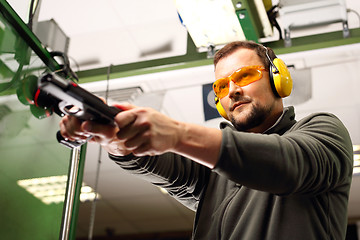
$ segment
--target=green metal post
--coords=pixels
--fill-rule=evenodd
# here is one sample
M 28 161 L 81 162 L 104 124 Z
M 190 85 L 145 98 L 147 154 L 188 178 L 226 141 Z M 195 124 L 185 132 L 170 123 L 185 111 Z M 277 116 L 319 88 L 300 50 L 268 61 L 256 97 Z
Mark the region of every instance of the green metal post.
M 61 226 L 59 240 L 76 240 L 76 229 L 78 213 L 80 201 L 81 188 L 83 179 L 83 173 L 84 169 L 86 148 L 86 143 L 80 147 L 73 148 L 69 166 L 68 178 L 66 190 L 65 200 L 63 209 L 63 213 L 62 222 Z

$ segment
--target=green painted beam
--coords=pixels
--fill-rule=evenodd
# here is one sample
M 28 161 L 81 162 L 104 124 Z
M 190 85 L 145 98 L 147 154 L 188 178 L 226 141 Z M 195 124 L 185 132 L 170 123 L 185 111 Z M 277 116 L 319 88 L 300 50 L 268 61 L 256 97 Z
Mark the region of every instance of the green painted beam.
M 172 58 L 168 58 L 156 60 L 152 60 L 144 62 L 140 62 L 125 64 L 123 65 L 111 66 L 111 70 L 110 79 L 114 79 L 119 78 L 140 75 L 161 72 L 173 70 L 182 69 L 212 64 L 212 59 L 207 59 L 206 57 L 197 59 L 184 57 L 174 57 Z M 107 67 L 103 68 L 82 71 L 77 73 L 80 83 L 84 83 L 105 80 L 107 79 Z
M 199 53 L 194 49 L 188 49 L 187 55 L 166 58 L 146 61 L 126 64 L 113 66 L 111 68 L 111 72 L 110 79 L 146 74 L 193 67 L 208 65 L 212 65 L 212 59 L 208 59 L 206 53 Z M 343 38 L 342 31 L 326 33 L 317 35 L 306 36 L 292 39 L 293 47 L 284 47 L 284 41 L 282 40 L 264 43 L 265 45 L 274 49 L 277 54 L 283 54 L 331 47 L 352 44 L 360 42 L 360 28 L 355 29 L 350 29 L 351 38 Z M 79 78 L 81 83 L 85 83 L 107 79 L 107 67 L 88 70 L 77 72 Z
M 350 29 L 350 38 L 343 38 L 343 32 L 341 31 L 326 33 L 315 35 L 301 37 L 292 39 L 292 47 L 284 47 L 284 41 L 282 40 L 274 42 L 265 43 L 264 45 L 272 48 L 278 54 L 283 54 L 297 52 L 313 50 L 338 46 L 360 43 L 360 28 Z
M 124 64 L 111 66 L 111 72 L 110 79 L 146 74 L 179 69 L 194 67 L 203 65 L 207 65 L 212 63 L 212 59 L 208 59 L 206 52 L 199 53 L 196 48 L 190 36 L 188 34 L 187 47 L 187 53 L 184 55 L 152 60 Z M 101 68 L 82 71 L 77 72 L 77 76 L 79 77 L 80 83 L 90 82 L 102 80 L 108 79 L 107 78 L 108 67 Z

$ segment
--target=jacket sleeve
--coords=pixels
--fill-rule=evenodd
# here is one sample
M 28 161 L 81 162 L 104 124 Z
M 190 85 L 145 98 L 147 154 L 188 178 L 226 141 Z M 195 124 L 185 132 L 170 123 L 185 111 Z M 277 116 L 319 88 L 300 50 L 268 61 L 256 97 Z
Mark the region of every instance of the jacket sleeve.
M 171 153 L 167 153 L 159 156 L 136 157 L 132 155 L 124 157 L 120 157 L 109 155 L 111 159 L 115 161 L 118 165 L 128 172 L 137 175 L 141 178 L 155 185 L 163 188 L 167 190 L 169 194 L 175 198 L 184 205 L 193 210 L 196 210 L 199 200 L 208 177 L 211 170 L 203 166 L 182 156 Z
M 350 185 L 351 181 L 353 164 L 353 151 L 350 137 L 346 129 L 339 119 L 330 114 L 320 114 L 310 116 L 302 120 L 281 136 L 277 134 L 261 134 L 237 132 L 227 128 L 223 130 L 223 137 L 219 161 L 213 171 L 247 187 L 280 195 L 297 194 L 316 194 Z

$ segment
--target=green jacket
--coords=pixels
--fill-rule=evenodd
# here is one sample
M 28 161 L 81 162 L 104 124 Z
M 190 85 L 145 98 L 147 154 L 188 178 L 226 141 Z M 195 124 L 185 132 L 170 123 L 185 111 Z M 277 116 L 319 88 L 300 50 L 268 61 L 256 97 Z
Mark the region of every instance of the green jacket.
M 278 121 L 272 127 L 262 134 L 238 132 L 228 124 L 221 124 L 223 135 L 221 150 L 217 166 L 211 170 L 184 157 L 170 153 L 159 156 L 138 158 L 133 156 L 120 157 L 110 156 L 120 166 L 134 174 L 139 174 L 147 180 L 168 190 L 169 194 L 196 212 L 193 234 L 193 239 L 211 239 L 278 240 L 345 239 L 347 220 L 347 210 L 349 191 L 352 177 L 353 159 L 353 150 L 351 140 L 346 129 L 339 119 L 332 114 L 324 113 L 313 114 L 297 122 L 295 116 L 293 107 L 287 107 Z

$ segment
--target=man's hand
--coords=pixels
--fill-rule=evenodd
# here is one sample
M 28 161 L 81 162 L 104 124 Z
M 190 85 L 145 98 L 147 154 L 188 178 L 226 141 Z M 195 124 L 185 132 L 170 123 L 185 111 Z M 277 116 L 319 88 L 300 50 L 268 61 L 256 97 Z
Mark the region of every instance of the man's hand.
M 90 142 L 96 142 L 102 145 L 105 150 L 114 155 L 123 156 L 131 153 L 136 156 L 157 155 L 167 152 L 173 152 L 188 157 L 193 160 L 211 168 L 215 166 L 218 159 L 222 136 L 221 130 L 208 128 L 199 125 L 180 122 L 170 118 L 159 112 L 150 108 L 137 107 L 129 104 L 120 104 L 115 106 L 123 110 L 117 114 L 114 120 L 116 125 L 105 125 L 99 124 L 89 121 L 81 122 L 73 116 L 65 116 L 60 123 L 60 132 L 64 138 L 71 140 L 85 140 L 92 136 Z
M 89 142 L 96 142 L 103 146 L 105 150 L 114 155 L 125 155 L 132 153 L 138 156 L 151 155 L 155 155 L 174 150 L 179 137 L 181 133 L 178 122 L 150 108 L 135 107 L 135 106 L 128 104 L 116 105 L 123 110 L 115 118 L 115 126 L 99 124 L 90 121 L 80 122 L 76 117 L 70 116 L 63 117 L 60 123 L 60 132 L 63 137 L 71 141 L 78 140 L 86 140 L 90 138 Z
M 115 121 L 119 129 L 117 136 L 118 139 L 123 142 L 126 149 L 131 151 L 135 156 L 154 155 L 158 155 L 170 151 L 174 151 L 180 138 L 182 133 L 181 124 L 177 121 L 166 116 L 155 110 L 148 108 L 136 107 L 132 106 L 132 110 L 128 108 L 131 106 L 127 106 L 127 110 L 120 113 L 115 117 Z
M 92 142 L 96 142 L 100 144 L 105 150 L 114 155 L 123 156 L 132 153 L 123 146 L 123 142 L 118 139 L 116 135 L 119 130 L 116 125 L 109 125 L 99 124 L 94 122 L 88 121 L 82 122 L 74 116 L 67 115 L 62 118 L 59 124 L 60 128 L 60 132 L 63 137 L 68 140 L 73 141 L 77 140 L 82 140 Z

